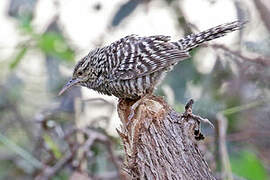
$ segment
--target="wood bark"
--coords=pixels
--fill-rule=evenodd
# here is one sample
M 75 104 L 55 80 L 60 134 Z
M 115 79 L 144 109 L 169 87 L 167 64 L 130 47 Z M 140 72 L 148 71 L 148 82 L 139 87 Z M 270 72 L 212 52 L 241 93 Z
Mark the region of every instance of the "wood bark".
M 180 179 L 185 180 L 194 179 L 215 179 L 210 170 L 206 162 L 202 156 L 196 142 L 200 139 L 203 139 L 203 135 L 200 133 L 199 116 L 193 115 L 192 112 L 192 100 L 186 106 L 186 111 L 180 115 L 167 104 L 162 98 L 154 96 L 148 96 L 139 100 L 139 104 L 135 108 L 134 114 L 130 122 L 129 120 L 132 107 L 134 102 L 126 100 L 120 100 L 118 106 L 118 112 L 123 125 L 118 132 L 123 142 L 125 153 L 125 158 L 123 170 L 123 174 L 125 174 L 125 179 L 151 179 L 155 180 L 160 179 Z

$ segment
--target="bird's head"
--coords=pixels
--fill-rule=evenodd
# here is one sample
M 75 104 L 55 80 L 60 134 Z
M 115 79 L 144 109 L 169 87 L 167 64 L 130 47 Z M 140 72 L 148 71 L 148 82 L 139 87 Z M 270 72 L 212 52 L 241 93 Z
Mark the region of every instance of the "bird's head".
M 65 91 L 72 87 L 76 85 L 86 86 L 90 88 L 91 84 L 97 80 L 97 75 L 95 70 L 93 67 L 93 62 L 91 62 L 93 57 L 92 58 L 91 54 L 88 54 L 88 55 L 80 60 L 76 65 L 74 69 L 72 78 L 67 82 L 59 93 L 59 95 L 63 94 Z

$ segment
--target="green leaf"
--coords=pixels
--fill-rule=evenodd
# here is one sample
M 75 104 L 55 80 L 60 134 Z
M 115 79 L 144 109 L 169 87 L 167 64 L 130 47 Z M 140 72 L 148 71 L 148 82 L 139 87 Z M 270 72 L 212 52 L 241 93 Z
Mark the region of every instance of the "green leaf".
M 10 65 L 9 64 L 10 69 L 14 69 L 25 55 L 28 49 L 27 47 L 24 47 L 21 49 L 20 50 L 12 61 Z
M 62 154 L 58 146 L 52 139 L 49 135 L 46 134 L 43 136 L 44 140 L 48 146 L 52 151 L 54 155 L 57 159 L 60 159 L 62 155 Z
M 235 156 L 231 158 L 231 163 L 232 171 L 236 174 L 245 178 L 249 180 L 265 180 L 269 179 L 267 172 L 262 163 L 257 157 L 254 153 L 247 151 L 243 151 L 239 153 L 239 156 Z
M 43 52 L 47 54 L 48 55 L 54 56 L 62 60 L 71 61 L 75 60 L 74 59 L 74 51 L 70 48 L 65 40 L 61 34 L 53 32 L 47 32 L 38 37 L 38 46 L 41 50 Z
M 230 115 L 235 113 L 242 112 L 242 111 L 257 107 L 258 106 L 259 106 L 265 103 L 265 100 L 259 100 L 261 101 L 257 101 L 242 105 L 237 106 L 230 108 L 227 109 L 221 112 L 225 115 Z
M 14 69 L 19 63 L 25 55 L 28 49 L 27 47 L 23 47 L 18 53 L 12 61 L 9 66 L 10 69 Z

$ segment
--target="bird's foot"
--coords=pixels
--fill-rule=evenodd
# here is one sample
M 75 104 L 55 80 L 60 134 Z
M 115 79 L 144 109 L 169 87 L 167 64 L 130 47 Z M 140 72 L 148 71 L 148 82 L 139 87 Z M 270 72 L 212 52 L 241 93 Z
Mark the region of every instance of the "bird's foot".
M 127 128 L 134 117 L 136 110 L 144 100 L 144 99 L 148 97 L 148 95 L 146 95 L 142 97 L 133 104 L 130 108 L 130 112 L 128 117 L 127 126 Z

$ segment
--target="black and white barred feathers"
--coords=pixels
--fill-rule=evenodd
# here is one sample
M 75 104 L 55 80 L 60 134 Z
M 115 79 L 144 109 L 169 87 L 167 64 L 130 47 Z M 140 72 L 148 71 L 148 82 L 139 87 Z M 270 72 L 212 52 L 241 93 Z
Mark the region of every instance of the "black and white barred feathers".
M 113 95 L 119 98 L 123 98 L 136 99 L 146 94 L 152 93 L 156 85 L 160 82 L 167 71 L 171 70 L 174 65 L 181 61 L 190 57 L 189 52 L 192 49 L 207 41 L 221 37 L 233 31 L 238 30 L 243 27 L 243 22 L 236 21 L 229 23 L 220 25 L 197 34 L 191 34 L 175 42 L 171 42 L 170 36 L 166 36 L 160 35 L 156 36 L 142 37 L 135 35 L 129 35 L 107 46 L 93 50 L 77 64 L 74 70 L 73 77 L 63 89 L 61 93 L 70 87 L 76 84 L 82 85 L 106 95 Z

